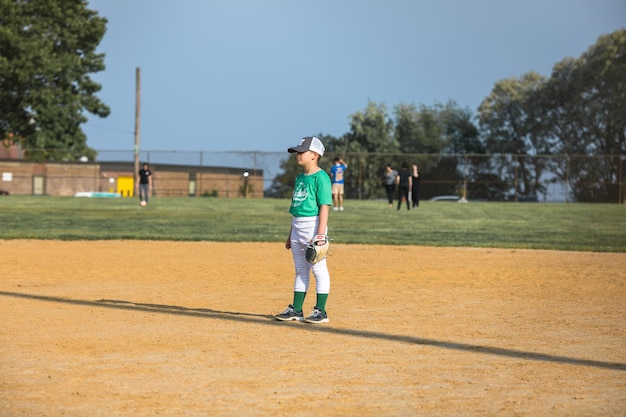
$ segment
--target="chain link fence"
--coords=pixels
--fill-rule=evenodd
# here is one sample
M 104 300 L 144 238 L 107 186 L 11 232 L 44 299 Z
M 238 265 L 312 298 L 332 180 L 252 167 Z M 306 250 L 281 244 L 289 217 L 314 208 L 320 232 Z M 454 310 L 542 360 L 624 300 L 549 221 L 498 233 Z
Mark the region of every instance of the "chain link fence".
M 426 199 L 442 195 L 455 195 L 469 200 L 571 202 L 578 201 L 624 203 L 625 195 L 626 155 L 605 155 L 601 156 L 571 155 L 455 154 L 399 154 L 326 152 L 320 165 L 329 172 L 334 157 L 341 156 L 349 165 L 345 175 L 346 187 L 346 198 L 363 199 L 385 199 L 383 180 L 387 163 L 399 170 L 403 162 L 418 166 L 420 171 L 420 197 Z M 140 159 L 151 164 L 169 164 L 225 167 L 262 170 L 264 189 L 267 196 L 278 196 L 276 189 L 289 192 L 299 169 L 288 152 L 212 152 L 140 151 Z M 133 152 L 99 151 L 98 160 L 132 160 Z M 294 174 L 278 181 L 278 176 L 291 170 Z
M 608 155 L 598 156 L 576 155 L 450 154 L 394 154 L 372 153 L 340 153 L 329 151 L 323 156 L 320 166 L 329 172 L 335 156 L 340 156 L 348 165 L 345 175 L 345 187 L 346 199 L 386 199 L 384 184 L 385 168 L 389 164 L 398 171 L 403 163 L 419 166 L 420 178 L 419 192 L 422 200 L 444 195 L 455 196 L 472 201 L 604 202 L 624 204 L 626 192 L 626 155 Z M 261 176 L 255 194 L 262 192 L 267 197 L 289 197 L 295 177 L 300 171 L 292 155 L 286 152 L 238 151 L 224 152 L 195 151 L 139 151 L 140 163 L 147 162 L 163 177 L 167 173 L 159 170 L 159 166 L 177 167 L 182 172 L 206 168 L 222 169 L 232 173 L 249 171 L 252 177 Z M 98 150 L 97 162 L 109 163 L 118 162 L 128 163 L 134 161 L 135 155 L 132 150 Z M 187 185 L 181 185 L 181 190 L 171 195 L 189 195 L 186 190 Z M 8 159 L 0 159 L 5 168 Z M 9 179 L 8 173 L 3 172 L 4 179 Z M 0 181 L 0 189 L 5 188 Z M 54 175 L 62 176 L 62 172 Z
M 346 173 L 346 195 L 350 198 L 368 199 L 384 197 L 383 181 L 385 168 L 389 163 L 396 171 L 405 163 L 419 168 L 419 192 L 422 200 L 444 195 L 456 196 L 470 200 L 528 202 L 587 202 L 624 203 L 626 184 L 626 155 L 608 156 L 562 155 L 464 154 L 386 154 L 357 153 L 340 155 L 350 165 Z

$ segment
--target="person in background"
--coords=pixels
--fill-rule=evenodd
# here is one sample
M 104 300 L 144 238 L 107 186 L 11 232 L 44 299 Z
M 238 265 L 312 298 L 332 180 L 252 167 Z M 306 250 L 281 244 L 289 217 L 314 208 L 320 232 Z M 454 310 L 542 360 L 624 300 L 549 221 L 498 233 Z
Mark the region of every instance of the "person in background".
M 345 179 L 344 175 L 346 170 L 348 166 L 339 156 L 334 159 L 334 164 L 330 171 L 332 187 L 333 209 L 335 211 L 343 211 L 344 209 L 343 205 L 344 197 L 344 189 Z
M 386 193 L 388 201 L 389 208 L 393 207 L 393 201 L 396 184 L 396 179 L 398 172 L 394 170 L 391 164 L 388 164 L 386 168 L 385 177 L 385 185 Z
M 139 177 L 138 192 L 141 204 L 144 205 L 148 203 L 148 199 L 152 189 L 152 174 L 147 163 L 144 163 L 142 167 L 138 173 Z
M 402 165 L 402 169 L 398 172 L 398 176 L 396 178 L 396 183 L 398 190 L 398 201 L 397 210 L 400 210 L 403 199 L 405 202 L 406 200 L 407 210 L 410 210 L 409 191 L 412 187 L 412 176 L 409 170 L 409 165 L 405 161 Z
M 420 173 L 420 168 L 416 165 L 412 165 L 412 189 L 411 187 L 412 194 L 411 198 L 412 200 L 412 207 L 415 208 L 419 207 L 419 194 L 420 178 L 421 180 Z

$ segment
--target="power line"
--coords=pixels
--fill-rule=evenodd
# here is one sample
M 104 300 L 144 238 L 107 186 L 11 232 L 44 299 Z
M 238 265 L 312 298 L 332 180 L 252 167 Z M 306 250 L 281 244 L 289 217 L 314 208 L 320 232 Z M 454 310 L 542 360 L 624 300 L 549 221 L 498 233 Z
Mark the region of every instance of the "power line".
M 121 133 L 134 135 L 134 132 L 130 131 L 123 130 L 121 129 L 108 127 L 99 125 L 91 124 L 85 124 L 85 126 L 97 128 L 105 130 L 115 131 Z

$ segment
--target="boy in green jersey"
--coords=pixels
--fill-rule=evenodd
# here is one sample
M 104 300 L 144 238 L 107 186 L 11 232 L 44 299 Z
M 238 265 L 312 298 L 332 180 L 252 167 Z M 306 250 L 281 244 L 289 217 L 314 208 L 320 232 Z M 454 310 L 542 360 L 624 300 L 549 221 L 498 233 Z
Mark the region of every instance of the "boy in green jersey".
M 325 150 L 324 146 L 318 137 L 304 137 L 297 146 L 289 148 L 287 152 L 296 153 L 297 164 L 302 167 L 303 171 L 296 179 L 293 193 L 291 206 L 289 211 L 292 216 L 291 230 L 285 244 L 286 248 L 292 251 L 295 269 L 294 292 L 293 304 L 290 304 L 286 310 L 275 316 L 277 320 L 286 321 L 304 321 L 310 323 L 327 323 L 329 320 L 325 309 L 330 287 L 330 277 L 325 258 L 313 265 L 307 261 L 305 255 L 306 245 L 320 234 L 326 238 L 329 213 L 332 204 L 331 181 L 327 173 L 319 167 L 319 161 Z M 309 283 L 311 270 L 315 278 L 317 298 L 313 311 L 305 320 L 302 309 Z

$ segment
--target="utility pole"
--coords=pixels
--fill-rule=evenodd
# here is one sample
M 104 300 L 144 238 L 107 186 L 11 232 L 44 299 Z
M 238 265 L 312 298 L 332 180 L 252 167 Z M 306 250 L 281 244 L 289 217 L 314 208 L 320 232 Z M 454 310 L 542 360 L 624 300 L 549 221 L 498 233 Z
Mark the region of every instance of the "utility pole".
M 138 173 L 139 169 L 139 155 L 140 137 L 140 119 L 141 97 L 141 78 L 140 69 L 138 66 L 136 69 L 136 95 L 135 118 L 135 124 L 134 147 L 134 175 L 135 181 L 134 188 L 138 193 L 139 181 Z

